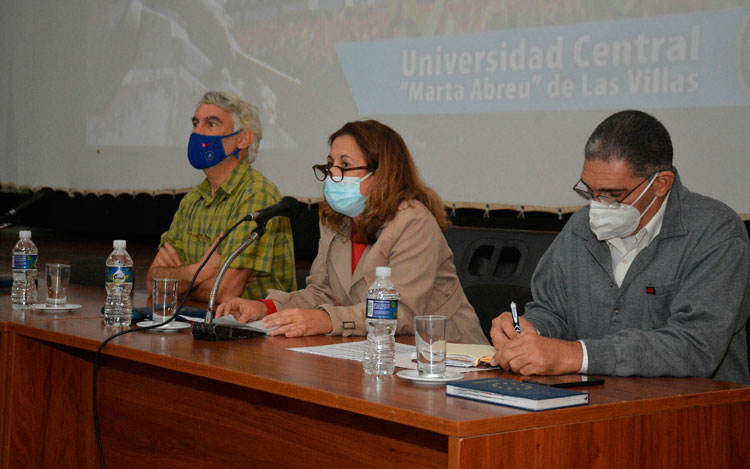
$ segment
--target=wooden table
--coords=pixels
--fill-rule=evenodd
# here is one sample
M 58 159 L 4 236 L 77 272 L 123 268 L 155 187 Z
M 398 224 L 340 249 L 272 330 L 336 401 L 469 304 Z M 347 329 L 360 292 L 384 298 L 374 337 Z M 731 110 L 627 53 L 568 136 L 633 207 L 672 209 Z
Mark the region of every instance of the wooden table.
M 316 337 L 295 339 L 263 338 L 220 343 L 194 340 L 189 330 L 168 333 L 138 332 L 118 338 L 106 346 L 99 373 L 99 408 L 106 467 L 467 467 L 750 467 L 750 387 L 702 379 L 607 377 L 604 386 L 590 387 L 591 405 L 536 413 L 445 396 L 445 388 L 412 384 L 397 377 L 377 378 L 363 374 L 360 363 L 290 351 L 286 348 L 334 343 L 351 339 Z M 4 364 L 2 467 L 98 467 L 92 412 L 92 363 L 95 349 L 111 332 L 97 315 L 103 298 L 66 317 L 9 319 L 3 302 L 1 319 Z M 500 371 L 469 373 L 468 378 L 493 375 L 518 378 Z

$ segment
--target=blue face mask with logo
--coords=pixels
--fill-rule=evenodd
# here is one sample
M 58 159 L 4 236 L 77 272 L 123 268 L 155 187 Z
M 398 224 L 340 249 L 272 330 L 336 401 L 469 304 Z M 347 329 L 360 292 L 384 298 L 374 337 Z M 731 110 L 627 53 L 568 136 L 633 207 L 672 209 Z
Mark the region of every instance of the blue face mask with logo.
M 356 177 L 345 177 L 339 182 L 333 182 L 329 176 L 325 180 L 324 194 L 327 202 L 334 211 L 349 217 L 354 218 L 360 215 L 364 211 L 367 198 L 360 193 L 360 183 L 373 174 L 369 173 L 362 178 Z
M 196 169 L 200 170 L 212 167 L 220 163 L 229 156 L 235 155 L 239 159 L 239 147 L 229 154 L 225 154 L 224 147 L 222 143 L 222 139 L 236 135 L 241 131 L 239 130 L 233 133 L 221 136 L 212 136 L 199 134 L 195 132 L 191 134 L 188 146 L 188 158 L 191 165 Z

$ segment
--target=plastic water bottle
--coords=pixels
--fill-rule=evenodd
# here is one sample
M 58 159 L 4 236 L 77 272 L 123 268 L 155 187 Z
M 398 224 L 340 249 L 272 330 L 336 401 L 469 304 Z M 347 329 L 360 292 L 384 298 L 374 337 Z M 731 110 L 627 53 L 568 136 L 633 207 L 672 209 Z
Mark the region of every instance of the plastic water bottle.
M 126 250 L 126 240 L 114 240 L 113 245 L 114 249 L 106 260 L 106 277 L 105 282 L 107 294 L 105 305 L 105 324 L 112 326 L 129 326 L 132 319 L 132 309 L 131 294 L 133 283 L 133 275 L 132 271 L 133 263 L 132 258 Z
M 367 337 L 365 345 L 363 368 L 365 373 L 377 375 L 388 375 L 393 374 L 395 363 L 395 333 L 397 326 L 397 314 L 399 295 L 390 278 L 391 272 L 390 267 L 376 267 L 376 280 L 369 288 L 367 293 L 366 314 Z
M 11 295 L 13 307 L 18 308 L 35 303 L 37 299 L 37 284 L 36 286 L 38 252 L 37 248 L 31 239 L 31 231 L 25 230 L 19 231 L 19 240 L 12 249 L 12 270 L 13 282 Z

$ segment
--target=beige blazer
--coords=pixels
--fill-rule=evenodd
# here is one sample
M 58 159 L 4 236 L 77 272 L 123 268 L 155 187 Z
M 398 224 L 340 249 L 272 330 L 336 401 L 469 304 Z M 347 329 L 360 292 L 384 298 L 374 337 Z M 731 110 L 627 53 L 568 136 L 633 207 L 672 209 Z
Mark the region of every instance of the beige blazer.
M 453 255 L 434 217 L 424 205 L 416 201 L 403 201 L 396 216 L 381 229 L 376 242 L 366 248 L 353 274 L 351 268 L 351 242 L 349 237 L 338 234 L 321 225 L 321 235 L 318 252 L 306 281 L 306 288 L 291 293 L 270 289 L 267 298 L 273 300 L 278 310 L 290 308 L 321 308 L 328 312 L 333 323 L 332 335 L 366 335 L 365 320 L 365 305 L 368 286 L 374 282 L 376 266 L 391 266 L 392 280 L 400 295 L 397 334 L 414 334 L 413 318 L 417 315 L 433 314 L 448 316 L 446 338 L 450 342 L 486 344 L 487 340 L 474 310 L 466 298 L 459 282 L 453 262 Z

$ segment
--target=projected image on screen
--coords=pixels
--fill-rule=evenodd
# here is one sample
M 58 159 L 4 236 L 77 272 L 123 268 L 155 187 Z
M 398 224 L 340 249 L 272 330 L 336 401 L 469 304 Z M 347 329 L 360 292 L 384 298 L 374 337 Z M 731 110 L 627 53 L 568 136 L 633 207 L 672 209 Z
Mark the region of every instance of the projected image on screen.
M 737 190 L 750 170 L 750 8 L 745 0 L 603 2 L 599 1 L 414 0 L 89 0 L 81 17 L 87 42 L 85 69 L 79 72 L 86 87 L 83 147 L 75 159 L 85 162 L 76 182 L 89 190 L 105 184 L 120 190 L 119 181 L 108 181 L 101 171 L 150 165 L 156 155 L 169 162 L 146 173 L 128 168 L 138 180 L 130 184 L 139 191 L 191 186 L 199 176 L 184 162 L 191 117 L 201 93 L 214 88 L 238 93 L 259 107 L 264 130 L 256 166 L 279 186 L 282 193 L 305 199 L 320 199 L 322 192 L 309 167 L 326 160 L 328 135 L 350 119 L 376 118 L 395 128 L 406 140 L 425 180 L 449 203 L 461 207 L 502 207 L 569 211 L 581 203 L 570 189 L 580 175 L 583 145 L 594 127 L 612 112 L 630 108 L 643 109 L 660 119 L 673 135 L 676 165 L 689 188 L 724 200 L 741 213 L 750 213 L 750 197 Z M 19 169 L 18 183 L 27 176 Z
M 238 46 L 232 27 L 232 18 L 226 13 L 224 0 L 182 1 L 139 0 L 128 2 L 113 2 L 105 8 L 101 2 L 94 2 L 90 25 L 90 47 L 92 58 L 88 72 L 90 82 L 103 85 L 96 90 L 95 105 L 87 119 L 87 139 L 90 144 L 116 145 L 178 146 L 184 144 L 185 120 L 194 109 L 196 97 L 211 88 L 227 90 L 252 100 L 263 109 L 266 119 L 266 146 L 273 148 L 295 148 L 294 140 L 278 125 L 276 103 L 277 97 L 273 87 L 277 80 L 298 86 L 299 80 L 249 55 Z

